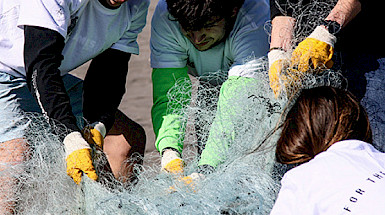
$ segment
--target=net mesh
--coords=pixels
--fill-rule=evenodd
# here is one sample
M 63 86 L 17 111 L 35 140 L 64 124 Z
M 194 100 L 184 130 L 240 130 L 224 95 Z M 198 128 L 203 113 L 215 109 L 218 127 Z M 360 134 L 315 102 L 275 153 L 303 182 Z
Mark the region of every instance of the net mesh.
M 18 214 L 176 214 L 269 214 L 279 189 L 279 180 L 286 168 L 274 162 L 274 143 L 277 139 L 279 132 L 274 132 L 277 128 L 283 111 L 288 102 L 285 96 L 277 100 L 269 89 L 266 58 L 251 60 L 256 65 L 255 78 L 249 78 L 249 82 L 236 78 L 226 82 L 229 90 L 219 92 L 228 99 L 216 110 L 217 102 L 209 95 L 219 94 L 218 88 L 194 86 L 202 82 L 194 82 L 193 88 L 199 89 L 192 98 L 193 104 L 177 110 L 179 114 L 186 116 L 182 119 L 187 126 L 185 143 L 193 146 L 198 145 L 194 127 L 207 126 L 211 128 L 210 137 L 203 137 L 207 140 L 223 141 L 219 148 L 229 146 L 221 156 L 221 162 L 216 171 L 197 183 L 195 187 L 185 186 L 174 177 L 161 172 L 158 166 L 134 166 L 139 174 L 135 185 L 122 183 L 109 177 L 96 183 L 84 176 L 80 186 L 75 185 L 72 180 L 66 175 L 63 145 L 60 140 L 60 134 L 66 133 L 66 129 L 57 123 L 48 120 L 42 115 L 30 113 L 25 114 L 25 120 L 21 122 L 29 124 L 26 140 L 28 149 L 23 151 L 23 160 L 19 162 L 1 162 L 8 167 L 0 173 L 2 178 L 10 178 L 12 188 L 16 193 L 6 197 L 4 204 L 13 204 L 17 201 L 16 209 Z M 342 83 L 337 73 L 328 71 L 319 76 L 308 76 L 305 81 L 311 86 Z M 196 171 L 199 157 L 194 147 L 187 148 L 183 155 L 187 165 L 185 169 L 186 175 Z M 94 162 L 99 175 L 104 172 L 103 166 L 107 162 L 105 156 L 93 156 L 97 158 Z M 175 97 L 185 85 L 186 81 L 178 81 L 169 94 L 170 98 Z M 211 102 L 200 102 L 198 97 L 208 98 Z M 224 134 L 223 129 L 234 132 L 229 136 Z M 233 127 L 230 129 L 219 122 L 225 122 Z M 206 120 L 195 120 L 194 115 Z M 3 185 L 0 189 L 9 187 Z
M 322 24 L 325 19 L 330 13 L 336 4 L 337 0 L 322 1 L 318 0 L 307 1 L 299 0 L 275 0 L 273 3 L 283 15 L 291 17 L 295 19 L 293 32 L 290 33 L 292 34 L 291 47 L 294 48 L 300 42 L 304 40 L 308 36 L 309 36 L 316 27 Z M 266 27 L 267 27 L 269 33 L 271 28 L 271 23 L 267 23 Z M 285 30 L 284 28 L 280 30 Z
M 287 167 L 274 162 L 274 146 L 279 134 L 279 124 L 285 113 L 289 109 L 300 89 L 321 86 L 330 86 L 346 88 L 346 81 L 340 73 L 328 70 L 318 73 L 301 74 L 301 82 L 286 79 L 285 82 L 293 81 L 289 88 L 282 89 L 282 95 L 276 99 L 269 86 L 267 58 L 256 59 L 252 57 L 244 63 L 253 65 L 253 77 L 246 80 L 234 77 L 224 83 L 228 90 L 212 87 L 212 80 L 225 80 L 222 72 L 193 82 L 194 92 L 190 100 L 183 100 L 190 95 L 179 96 L 191 87 L 189 80 L 179 80 L 170 91 L 168 97 L 179 105 L 169 107 L 170 113 L 181 115 L 186 133 L 182 138 L 186 146 L 182 156 L 186 162 L 185 175 L 196 172 L 200 156 L 195 146 L 201 146 L 208 142 L 214 145 L 215 156 L 209 159 L 218 160 L 220 164 L 214 173 L 208 175 L 193 187 L 183 185 L 173 176 L 160 172 L 159 166 L 142 166 L 138 165 L 134 167 L 139 174 L 134 184 L 122 183 L 114 179 L 103 169 L 107 159 L 94 149 L 93 153 L 98 155 L 94 161 L 98 174 L 105 174 L 98 183 L 84 177 L 79 187 L 66 174 L 65 154 L 60 135 L 66 133 L 66 128 L 57 123 L 47 120 L 44 116 L 33 113 L 26 113 L 24 120 L 19 123 L 29 124 L 25 140 L 15 146 L 0 145 L 2 155 L 0 162 L 1 195 L 0 202 L 2 206 L 15 209 L 18 214 L 202 214 L 268 214 L 272 207 L 280 187 L 279 182 Z M 284 12 L 290 9 L 297 20 L 306 19 L 307 25 L 297 24 L 294 34 L 294 43 L 303 40 L 319 22 L 323 18 L 330 12 L 333 2 L 326 3 L 315 1 L 304 9 L 298 10 L 299 6 L 289 1 L 281 8 Z M 149 156 L 159 159 L 159 154 L 150 154 Z M 6 192 L 12 189 L 16 192 Z

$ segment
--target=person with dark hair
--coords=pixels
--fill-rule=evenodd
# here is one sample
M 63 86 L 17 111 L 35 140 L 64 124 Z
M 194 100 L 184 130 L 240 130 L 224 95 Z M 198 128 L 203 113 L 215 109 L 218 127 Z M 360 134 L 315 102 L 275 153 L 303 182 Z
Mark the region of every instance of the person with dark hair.
M 219 77 L 248 76 L 240 73 L 246 71 L 242 68 L 249 58 L 258 58 L 267 54 L 268 48 L 268 36 L 264 29 L 264 25 L 269 17 L 269 8 L 267 0 L 237 0 L 233 1 L 227 0 L 223 1 L 217 0 L 200 1 L 194 0 L 160 0 L 154 13 L 152 20 L 151 41 L 151 65 L 153 69 L 152 77 L 153 83 L 153 97 L 152 118 L 156 141 L 155 145 L 162 157 L 161 163 L 162 169 L 168 172 L 179 173 L 183 172 L 183 162 L 181 158 L 183 147 L 183 139 L 184 133 L 181 119 L 184 115 L 179 112 L 189 101 L 191 94 L 191 81 L 188 74 L 199 77 L 202 87 L 216 88 L 223 83 L 224 79 Z M 172 100 L 166 95 L 176 82 L 185 81 L 185 87 Z M 206 140 L 199 137 L 204 135 L 198 135 L 198 144 L 203 145 Z M 197 133 L 209 132 L 203 131 L 199 126 L 195 126 Z M 206 95 L 212 99 L 219 95 Z
M 303 90 L 289 111 L 284 121 L 281 134 L 277 143 L 276 154 L 277 161 L 284 164 L 301 164 L 286 173 L 281 182 L 282 186 L 271 214 L 382 214 L 385 209 L 385 204 L 377 201 L 382 198 L 385 188 L 385 153 L 381 153 L 372 146 L 372 132 L 366 112 L 354 95 L 348 91 L 330 87 L 318 87 Z

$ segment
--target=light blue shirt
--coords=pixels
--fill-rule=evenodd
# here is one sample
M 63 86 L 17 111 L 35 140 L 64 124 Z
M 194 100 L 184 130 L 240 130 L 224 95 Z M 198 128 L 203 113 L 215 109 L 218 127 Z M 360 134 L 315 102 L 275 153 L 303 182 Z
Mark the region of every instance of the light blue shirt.
M 264 26 L 270 15 L 269 4 L 267 0 L 246 0 L 239 12 L 233 28 L 226 40 L 212 48 L 205 51 L 199 51 L 194 46 L 181 32 L 177 21 L 171 21 L 165 0 L 160 0 L 154 13 L 152 20 L 151 41 L 150 40 L 151 54 L 151 64 L 152 68 L 184 68 L 186 65 L 190 67 L 190 74 L 197 76 L 209 76 L 218 71 L 226 77 L 229 70 L 236 65 L 242 65 L 248 60 L 260 57 L 266 55 L 269 47 L 268 36 Z

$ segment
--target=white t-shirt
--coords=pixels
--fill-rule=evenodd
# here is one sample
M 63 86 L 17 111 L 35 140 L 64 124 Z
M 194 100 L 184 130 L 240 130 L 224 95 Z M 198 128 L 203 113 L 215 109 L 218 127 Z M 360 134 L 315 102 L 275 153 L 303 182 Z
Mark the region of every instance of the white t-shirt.
M 356 140 L 345 140 L 334 144 L 326 151 L 319 154 L 312 160 L 289 171 L 285 174 L 282 180 L 282 186 L 275 204 L 271 213 L 273 215 L 277 214 L 294 215 L 340 214 L 375 215 L 385 214 L 385 153 L 378 152 L 371 144 Z
M 23 57 L 24 36 L 23 27 L 25 25 L 38 26 L 57 31 L 65 38 L 65 46 L 63 52 L 64 59 L 59 69 L 63 75 L 81 65 L 99 54 L 110 47 L 122 51 L 135 54 L 139 54 L 139 48 L 136 40 L 138 35 L 145 26 L 149 0 L 131 0 L 124 3 L 117 9 L 109 9 L 105 7 L 97 0 L 13 0 L 9 1 L 3 0 L 0 3 L 0 71 L 5 72 L 18 77 L 25 76 L 24 62 Z
M 193 75 L 200 76 L 208 76 L 214 72 L 220 71 L 226 74 L 232 66 L 244 64 L 248 60 L 266 55 L 269 47 L 268 36 L 263 27 L 270 16 L 269 4 L 267 0 L 246 0 L 239 12 L 233 28 L 226 40 L 212 48 L 205 51 L 199 51 L 193 45 L 181 32 L 178 22 L 170 20 L 170 17 L 165 0 L 159 0 L 158 4 L 154 13 L 152 20 L 151 43 L 151 64 L 152 68 L 182 68 L 188 65 L 192 69 Z

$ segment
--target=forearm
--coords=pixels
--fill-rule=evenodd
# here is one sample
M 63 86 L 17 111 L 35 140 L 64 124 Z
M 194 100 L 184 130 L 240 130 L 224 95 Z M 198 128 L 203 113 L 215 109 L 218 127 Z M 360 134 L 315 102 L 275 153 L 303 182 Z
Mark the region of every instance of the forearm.
M 250 89 L 254 89 L 256 85 L 256 79 L 252 78 L 244 77 L 230 76 L 222 86 L 219 97 L 215 118 L 210 129 L 208 139 L 205 148 L 202 153 L 198 166 L 207 165 L 216 167 L 227 159 L 229 155 L 229 149 L 234 141 L 236 133 L 242 131 L 242 125 L 247 125 L 247 122 L 244 122 L 245 119 L 244 112 L 254 104 L 249 104 L 249 94 Z
M 40 27 L 25 26 L 24 32 L 25 34 L 24 55 L 25 67 L 27 75 L 27 82 L 30 90 L 36 99 L 44 114 L 50 118 L 56 119 L 72 131 L 77 131 L 79 130 L 76 124 L 76 119 L 72 112 L 69 96 L 67 94 L 64 84 L 60 75 L 59 67 L 63 58 L 61 54 L 64 47 L 64 39 L 58 32 Z
M 155 145 L 159 152 L 166 148 L 173 148 L 181 152 L 183 148 L 183 137 L 184 133 L 183 130 L 184 126 L 182 121 L 183 115 L 183 110 L 190 103 L 191 93 L 191 81 L 188 76 L 187 71 L 187 67 L 183 68 L 174 68 L 154 69 L 152 74 L 153 88 L 153 106 L 151 110 L 153 126 L 156 137 L 156 141 Z M 179 87 L 175 93 L 171 98 L 168 93 L 174 87 L 177 82 Z
M 272 21 L 272 26 L 271 37 L 270 48 L 274 48 L 276 47 L 281 48 L 285 50 L 290 50 L 292 43 L 292 41 L 294 30 L 295 19 L 291 17 L 287 16 L 276 16 Z
M 339 0 L 336 5 L 332 10 L 325 20 L 329 20 L 338 22 L 341 26 L 342 28 L 346 26 L 352 19 L 356 17 L 356 16 L 361 10 L 361 3 L 357 0 Z
M 92 60 L 85 78 L 83 88 L 83 115 L 90 123 L 97 122 L 102 122 L 106 126 L 107 132 L 112 126 L 115 119 L 115 114 L 120 104 L 126 89 L 126 79 L 128 71 L 128 64 L 131 54 L 112 49 L 108 49 L 100 54 Z

